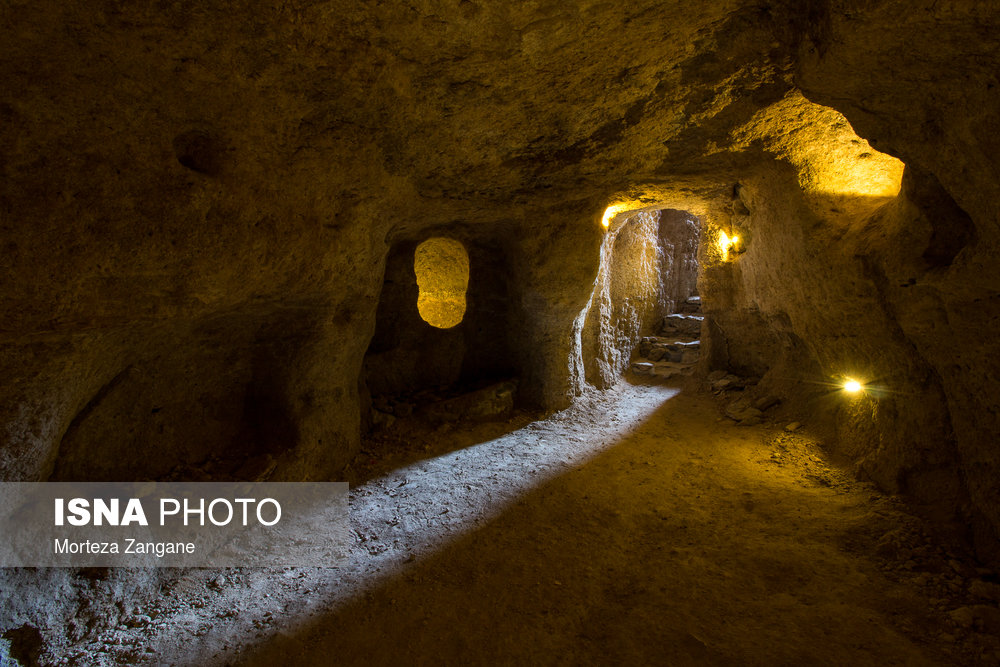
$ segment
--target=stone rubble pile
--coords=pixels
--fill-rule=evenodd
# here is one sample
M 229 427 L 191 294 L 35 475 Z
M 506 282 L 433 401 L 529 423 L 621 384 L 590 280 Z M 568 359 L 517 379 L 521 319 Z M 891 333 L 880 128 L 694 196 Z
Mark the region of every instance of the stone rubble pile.
M 398 419 L 406 419 L 414 416 L 432 423 L 451 423 L 461 421 L 494 421 L 508 418 L 514 408 L 517 380 L 509 380 L 488 385 L 484 387 L 459 393 L 443 388 L 432 388 L 421 390 L 409 396 L 398 397 L 374 396 L 372 400 L 372 428 L 377 431 L 391 429 Z
M 717 370 L 709 374 L 706 379 L 707 387 L 726 402 L 724 415 L 744 426 L 752 426 L 760 424 L 765 420 L 767 412 L 780 403 L 780 398 L 772 394 L 761 392 L 758 387 L 759 377 L 741 377 L 723 370 Z M 794 422 L 784 428 L 791 433 L 800 427 L 800 423 Z

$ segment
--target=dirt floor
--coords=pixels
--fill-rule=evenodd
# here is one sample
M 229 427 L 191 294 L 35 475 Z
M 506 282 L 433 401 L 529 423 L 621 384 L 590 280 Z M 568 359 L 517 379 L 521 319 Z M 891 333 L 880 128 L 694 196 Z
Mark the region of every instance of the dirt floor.
M 831 465 L 806 427 L 791 434 L 780 423 L 741 427 L 723 416 L 714 396 L 669 386 L 622 386 L 583 397 L 573 408 L 539 420 L 520 414 L 508 423 L 434 429 L 401 423 L 368 445 L 350 473 L 354 546 L 349 560 L 335 569 L 195 570 L 186 573 L 149 608 L 136 611 L 134 620 L 71 652 L 67 664 L 267 665 L 525 664 L 790 665 L 1000 665 L 1000 592 L 995 573 L 979 569 L 960 553 L 940 547 L 898 499 L 886 497 Z

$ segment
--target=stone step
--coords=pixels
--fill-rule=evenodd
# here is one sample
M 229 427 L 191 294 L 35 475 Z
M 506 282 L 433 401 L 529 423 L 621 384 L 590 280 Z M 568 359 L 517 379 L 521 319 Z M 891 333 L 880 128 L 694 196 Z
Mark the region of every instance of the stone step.
M 703 316 L 690 314 L 672 313 L 664 318 L 661 331 L 665 335 L 685 335 L 697 338 L 700 334 Z
M 686 349 L 700 349 L 700 340 L 694 339 L 682 339 L 675 336 L 665 337 L 650 336 L 642 338 L 637 346 L 637 351 L 640 356 L 648 356 L 653 349 L 662 348 L 677 351 L 682 351 Z
M 660 379 L 666 379 L 680 375 L 688 375 L 693 372 L 694 366 L 691 364 L 685 364 L 670 362 L 636 362 L 631 365 L 631 371 L 637 375 L 645 376 Z
M 651 362 L 668 362 L 690 364 L 697 362 L 700 346 L 700 340 L 677 340 L 676 338 L 644 337 L 636 348 L 638 356 Z
M 682 303 L 681 303 L 678 309 L 680 313 L 685 314 L 700 313 L 701 309 L 701 300 L 699 296 L 690 296 Z
M 663 361 L 667 361 L 679 363 L 693 363 L 697 362 L 700 354 L 698 350 L 669 350 L 662 348 L 654 348 L 645 358 L 652 362 Z
M 663 335 L 647 336 L 640 339 L 640 344 L 671 344 L 694 345 L 700 344 L 700 339 L 697 337 L 683 336 L 679 336 L 675 334 Z

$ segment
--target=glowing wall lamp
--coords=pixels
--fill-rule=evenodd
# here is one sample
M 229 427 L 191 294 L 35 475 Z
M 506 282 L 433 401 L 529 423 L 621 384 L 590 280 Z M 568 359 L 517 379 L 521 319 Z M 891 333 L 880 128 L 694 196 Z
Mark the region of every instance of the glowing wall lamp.
M 735 235 L 731 237 L 724 231 L 720 231 L 717 241 L 718 247 L 724 259 L 728 259 L 730 253 L 739 253 L 739 237 Z
M 852 378 L 845 378 L 841 388 L 848 394 L 857 394 L 862 393 L 865 389 L 864 385 L 860 382 Z
M 608 229 L 614 217 L 619 213 L 627 209 L 627 206 L 622 204 L 616 204 L 607 207 L 602 218 L 602 226 L 606 229 Z

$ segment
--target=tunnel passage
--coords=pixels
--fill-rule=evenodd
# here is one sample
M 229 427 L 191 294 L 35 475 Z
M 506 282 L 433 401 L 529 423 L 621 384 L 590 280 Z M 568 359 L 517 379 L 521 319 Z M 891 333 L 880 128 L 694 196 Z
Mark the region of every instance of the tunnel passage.
M 508 255 L 500 239 L 458 227 L 433 234 L 426 238 L 399 241 L 391 248 L 386 261 L 385 275 L 376 315 L 376 329 L 365 357 L 362 378 L 363 411 L 365 401 L 370 405 L 368 426 L 381 427 L 387 418 L 409 416 L 413 411 L 441 419 L 496 417 L 513 408 L 515 367 L 512 357 Z
M 588 382 L 602 388 L 615 384 L 628 366 L 634 350 L 646 339 L 680 325 L 694 342 L 699 336 L 701 321 L 699 314 L 678 312 L 691 310 L 697 304 L 698 256 L 701 221 L 687 211 L 670 209 L 637 212 L 620 224 L 611 226 L 602 245 L 600 270 L 583 331 L 585 363 Z M 681 361 L 682 350 L 671 350 L 677 353 L 677 362 Z

